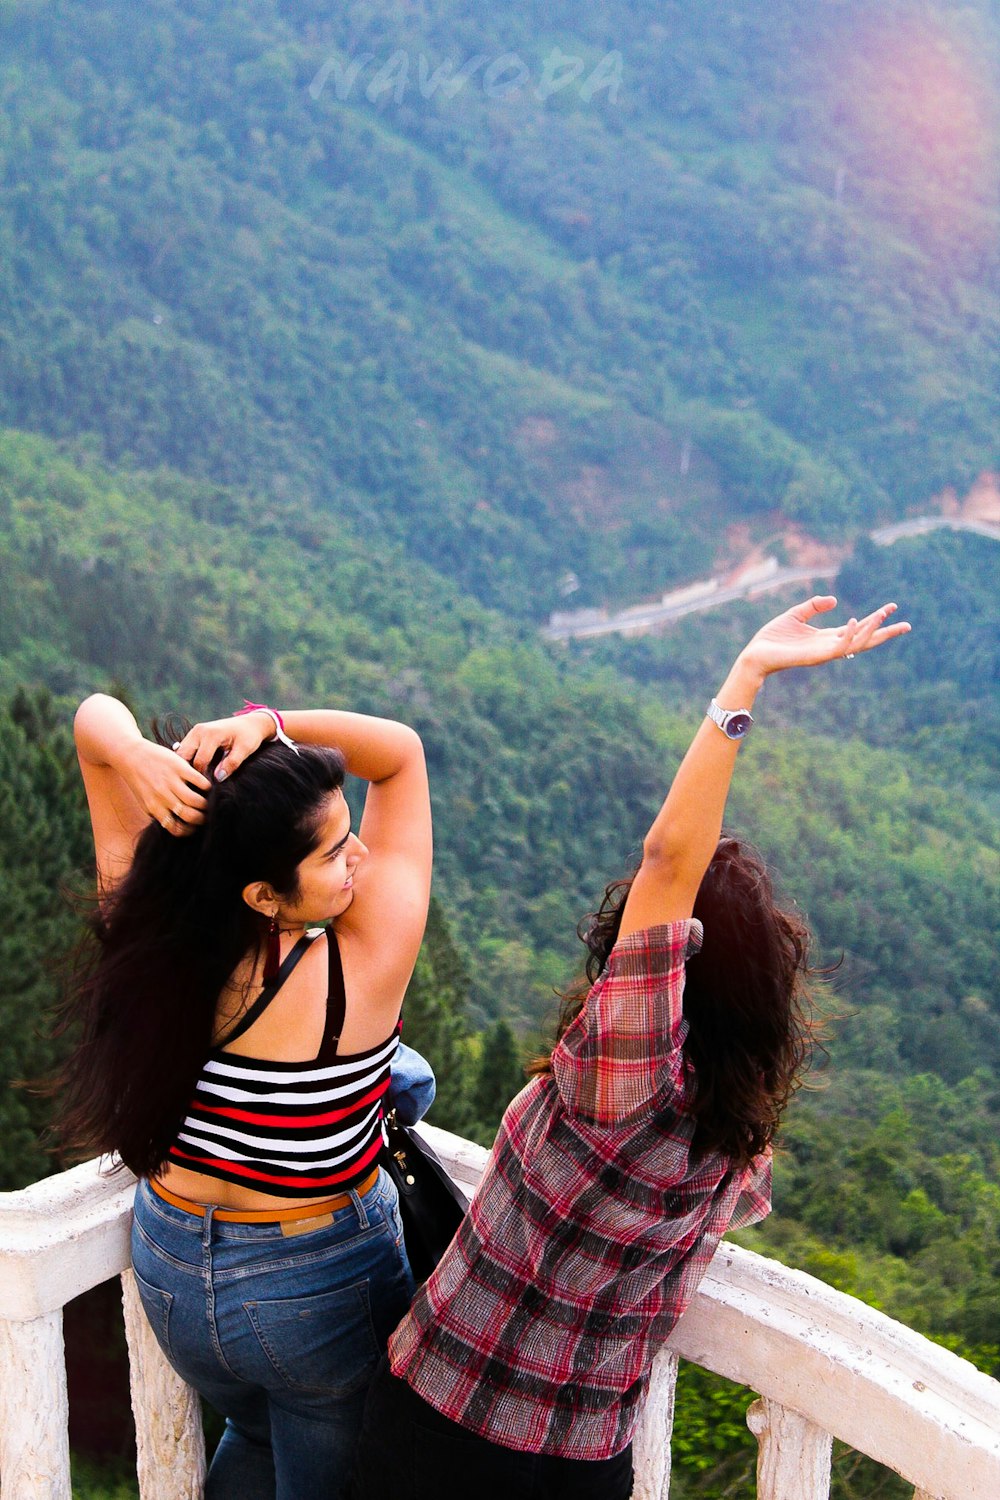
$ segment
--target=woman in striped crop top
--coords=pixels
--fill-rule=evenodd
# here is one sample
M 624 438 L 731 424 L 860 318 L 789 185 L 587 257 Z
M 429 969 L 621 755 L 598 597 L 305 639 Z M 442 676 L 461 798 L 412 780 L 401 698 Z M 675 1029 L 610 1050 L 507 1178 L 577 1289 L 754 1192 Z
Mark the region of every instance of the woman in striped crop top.
M 116 1156 L 138 1174 L 132 1264 L 143 1305 L 167 1358 L 227 1419 L 205 1486 L 208 1499 L 334 1500 L 344 1492 L 368 1381 L 413 1291 L 392 1184 L 378 1165 L 383 1101 L 399 1036 L 401 1004 L 421 942 L 429 896 L 432 821 L 420 738 L 402 724 L 344 712 L 302 711 L 283 716 L 259 705 L 194 728 L 170 746 L 145 740 L 126 706 L 97 694 L 80 705 L 74 729 L 94 830 L 99 892 L 94 956 L 81 972 L 70 1005 L 81 1039 L 59 1082 L 65 1134 L 75 1146 Z M 369 783 L 357 834 L 342 790 L 345 770 Z

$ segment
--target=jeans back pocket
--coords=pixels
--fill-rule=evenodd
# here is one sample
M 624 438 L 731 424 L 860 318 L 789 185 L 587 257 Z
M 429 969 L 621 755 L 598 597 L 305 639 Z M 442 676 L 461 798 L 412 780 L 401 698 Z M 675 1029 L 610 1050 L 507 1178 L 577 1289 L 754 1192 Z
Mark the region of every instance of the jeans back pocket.
M 353 1394 L 370 1380 L 381 1353 L 372 1321 L 368 1277 L 344 1288 L 290 1298 L 246 1301 L 243 1306 L 261 1347 L 274 1371 L 289 1390 L 338 1398 Z
M 151 1285 L 133 1267 L 133 1273 L 146 1316 L 162 1348 L 169 1353 L 169 1325 L 173 1294 Z

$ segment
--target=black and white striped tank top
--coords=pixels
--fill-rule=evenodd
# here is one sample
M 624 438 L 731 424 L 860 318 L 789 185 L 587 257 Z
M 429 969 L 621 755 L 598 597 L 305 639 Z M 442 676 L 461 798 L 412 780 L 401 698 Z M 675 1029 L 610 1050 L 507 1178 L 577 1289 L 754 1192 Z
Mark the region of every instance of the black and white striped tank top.
M 337 1049 L 346 1009 L 342 965 L 333 928 L 327 929 L 329 968 L 326 1025 L 319 1055 L 308 1062 L 285 1062 L 239 1056 L 221 1046 L 213 1048 L 201 1072 L 188 1113 L 168 1154 L 168 1162 L 277 1196 L 302 1197 L 346 1191 L 368 1176 L 382 1146 L 382 1102 L 389 1085 L 391 1063 L 399 1042 L 401 1022 L 383 1043 L 356 1054 L 338 1055 Z M 301 937 L 283 962 L 277 976 L 224 1039 L 228 1045 L 260 1017 L 312 941 L 323 934 L 316 930 Z

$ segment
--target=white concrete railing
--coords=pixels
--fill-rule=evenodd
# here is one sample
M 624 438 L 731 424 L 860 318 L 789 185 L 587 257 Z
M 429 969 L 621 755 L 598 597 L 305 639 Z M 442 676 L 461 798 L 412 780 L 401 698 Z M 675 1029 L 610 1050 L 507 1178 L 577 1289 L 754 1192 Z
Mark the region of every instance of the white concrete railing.
M 1000 1495 L 1000 1385 L 951 1353 L 817 1280 L 725 1243 L 654 1367 L 650 1393 L 636 1441 L 634 1500 L 668 1500 L 674 1384 L 678 1355 L 760 1393 L 746 1418 L 759 1443 L 757 1500 L 829 1500 L 831 1442 L 834 1435 L 898 1473 L 915 1486 L 914 1500 L 996 1500 Z M 62 1309 L 71 1298 L 118 1274 L 122 1278 L 141 1500 L 198 1500 L 203 1488 L 204 1456 L 197 1399 L 166 1364 L 144 1318 L 127 1260 L 133 1180 L 125 1173 L 104 1176 L 93 1161 L 15 1193 L 0 1195 L 0 1495 L 3 1500 L 71 1500 Z M 457 1181 L 474 1187 L 486 1158 L 485 1150 L 446 1132 L 422 1126 Z

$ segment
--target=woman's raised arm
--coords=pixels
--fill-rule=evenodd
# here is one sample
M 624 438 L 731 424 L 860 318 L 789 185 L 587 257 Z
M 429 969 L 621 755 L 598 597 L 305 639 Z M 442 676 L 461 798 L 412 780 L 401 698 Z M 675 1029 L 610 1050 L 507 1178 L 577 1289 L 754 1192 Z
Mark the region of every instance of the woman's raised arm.
M 345 926 L 356 926 L 362 917 L 373 924 L 372 937 L 386 921 L 418 928 L 417 946 L 422 935 L 429 896 L 432 858 L 432 826 L 429 788 L 422 742 L 414 729 L 395 721 L 345 711 L 307 710 L 285 714 L 286 731 L 301 743 L 333 745 L 344 754 L 348 771 L 369 783 L 358 835 L 369 851 L 355 906 L 345 915 Z M 367 901 L 368 886 L 379 889 L 377 900 Z
M 144 739 L 131 711 L 119 700 L 104 694 L 93 694 L 81 703 L 74 720 L 74 735 L 89 806 L 94 839 L 99 888 L 106 892 L 129 870 L 137 837 L 153 818 L 173 834 L 185 835 L 203 822 L 204 793 L 212 786 L 207 778 L 173 751 Z
M 742 736 L 732 737 L 707 715 L 677 772 L 669 792 L 644 841 L 642 864 L 633 882 L 623 914 L 620 938 L 653 925 L 690 916 L 701 881 L 717 846 L 727 796 Z M 809 622 L 836 607 L 834 596 L 815 596 L 765 624 L 740 653 L 714 701 L 722 713 L 749 712 L 767 676 L 790 667 L 814 666 L 864 653 L 910 630 L 908 623 L 885 624 L 897 605 L 889 603 L 860 621 L 852 619 L 841 627 L 817 628 Z

